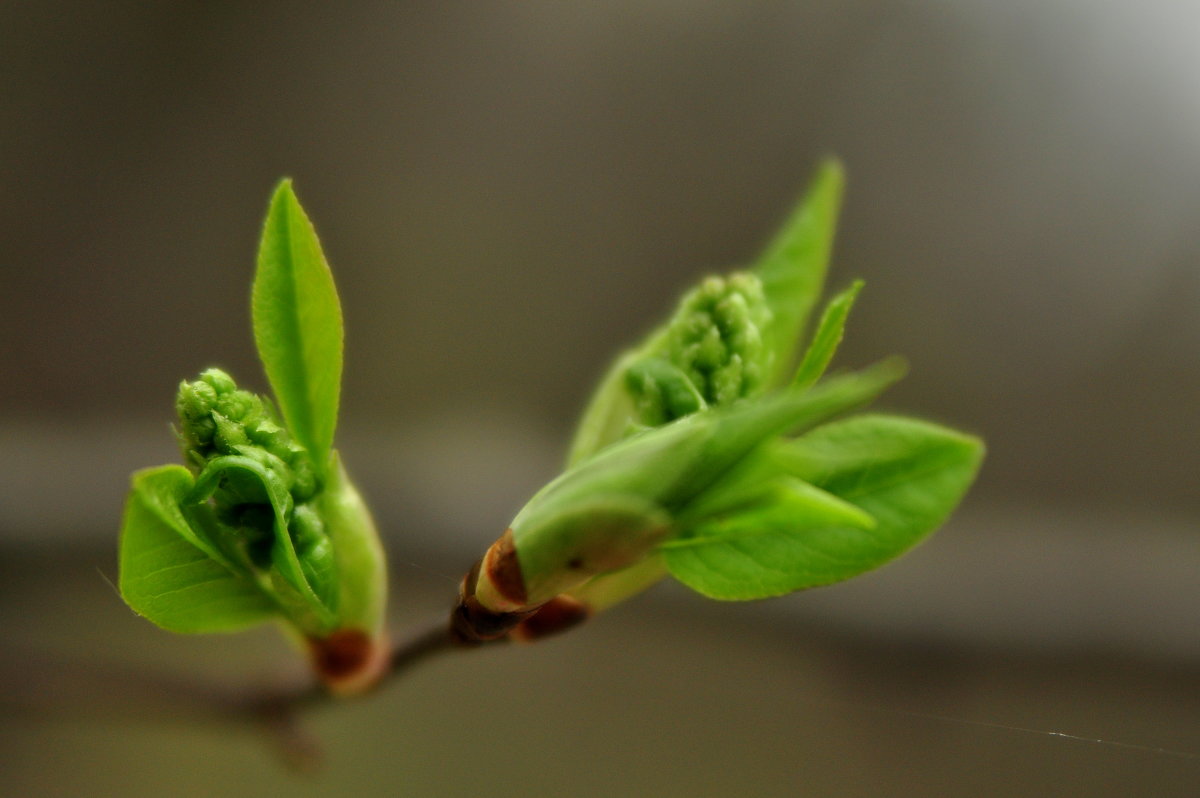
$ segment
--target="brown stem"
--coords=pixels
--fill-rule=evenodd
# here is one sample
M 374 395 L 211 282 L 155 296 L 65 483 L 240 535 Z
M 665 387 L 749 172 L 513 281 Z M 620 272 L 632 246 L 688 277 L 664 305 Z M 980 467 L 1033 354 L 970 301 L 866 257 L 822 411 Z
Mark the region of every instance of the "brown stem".
M 54 661 L 33 657 L 18 659 L 9 656 L 0 669 L 0 711 L 25 714 L 35 717 L 90 717 L 104 720 L 167 721 L 205 724 L 226 728 L 231 724 L 264 730 L 290 766 L 309 770 L 320 761 L 320 744 L 299 726 L 300 714 L 340 700 L 310 676 L 268 689 L 173 678 L 127 666 L 105 668 L 94 663 Z M 375 687 L 401 676 L 435 655 L 464 647 L 453 635 L 448 622 L 440 621 L 400 637 L 390 652 L 387 668 Z

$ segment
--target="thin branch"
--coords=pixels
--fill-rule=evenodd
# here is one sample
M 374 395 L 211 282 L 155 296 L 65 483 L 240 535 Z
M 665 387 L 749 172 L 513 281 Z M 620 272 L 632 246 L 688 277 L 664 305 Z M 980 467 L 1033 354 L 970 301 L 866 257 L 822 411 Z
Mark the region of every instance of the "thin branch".
M 310 676 L 268 688 L 214 683 L 157 673 L 133 666 L 102 666 L 89 662 L 74 662 L 37 657 L 15 659 L 10 655 L 0 667 L 0 711 L 42 719 L 87 717 L 107 721 L 146 721 L 227 726 L 244 726 L 265 732 L 288 764 L 296 769 L 310 769 L 320 761 L 320 743 L 300 727 L 299 718 L 305 712 L 341 701 Z M 390 654 L 388 668 L 375 689 L 394 681 L 440 653 L 469 648 L 456 639 L 445 619 L 399 637 Z

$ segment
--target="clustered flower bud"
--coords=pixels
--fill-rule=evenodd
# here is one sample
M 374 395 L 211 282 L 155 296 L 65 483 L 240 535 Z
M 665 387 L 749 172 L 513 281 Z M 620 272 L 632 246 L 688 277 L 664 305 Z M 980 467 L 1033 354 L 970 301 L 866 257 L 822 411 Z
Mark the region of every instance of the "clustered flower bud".
M 708 278 L 683 298 L 659 345 L 643 359 L 631 365 L 625 378 L 638 414 L 638 422 L 645 426 L 657 426 L 711 406 L 721 406 L 754 394 L 762 387 L 769 371 L 771 353 L 765 347 L 761 331 L 770 323 L 771 317 L 759 277 L 745 272 Z
M 270 488 L 281 488 L 287 499 L 282 508 L 290 537 L 306 581 L 322 599 L 332 598 L 335 576 L 333 548 L 320 514 L 311 507 L 321 489 L 308 451 L 293 439 L 278 420 L 273 407 L 259 396 L 238 388 L 231 377 L 219 369 L 208 369 L 194 382 L 182 382 L 175 402 L 180 425 L 178 435 L 186 464 L 198 478 L 210 465 L 216 470 L 238 458 L 261 467 L 261 474 L 238 468 L 222 469 L 219 485 L 211 496 L 216 518 L 232 532 L 247 559 L 257 568 L 270 569 L 274 555 L 276 508 L 271 505 Z
M 180 422 L 179 437 L 185 461 L 196 475 L 215 457 L 233 455 L 250 457 L 280 476 L 297 504 L 311 500 L 318 488 L 314 467 L 306 450 L 294 441 L 275 416 L 274 410 L 255 394 L 238 388 L 231 377 L 219 369 L 208 369 L 195 381 L 181 383 L 175 406 Z

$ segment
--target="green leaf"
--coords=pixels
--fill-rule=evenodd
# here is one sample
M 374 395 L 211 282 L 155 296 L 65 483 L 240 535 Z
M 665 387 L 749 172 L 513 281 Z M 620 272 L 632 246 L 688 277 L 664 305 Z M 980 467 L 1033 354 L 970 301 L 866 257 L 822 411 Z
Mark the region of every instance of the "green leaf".
M 527 580 L 567 591 L 589 577 L 633 563 L 663 537 L 677 531 L 674 523 L 689 516 L 691 503 L 703 504 L 710 488 L 725 493 L 720 481 L 739 471 L 744 460 L 777 434 L 809 428 L 873 398 L 902 373 L 896 364 L 887 362 L 861 372 L 828 380 L 808 391 L 787 390 L 718 409 L 711 409 L 638 434 L 614 444 L 561 475 L 531 499 L 510 524 L 516 553 Z
M 213 458 L 198 477 L 186 501 L 194 505 L 205 501 L 221 486 L 223 481 L 243 477 L 250 477 L 258 482 L 273 511 L 274 517 L 274 537 L 271 550 L 271 561 L 284 583 L 294 590 L 300 602 L 289 602 L 289 609 L 293 603 L 305 613 L 293 619 L 303 628 L 316 627 L 313 631 L 324 631 L 333 626 L 336 620 L 333 607 L 329 606 L 331 599 L 336 600 L 336 584 L 315 585 L 310 582 L 311 570 L 307 573 L 301 562 L 289 531 L 293 502 L 281 478 L 254 458 L 238 455 Z
M 652 553 L 633 566 L 608 573 L 600 574 L 567 593 L 594 612 L 601 611 L 617 604 L 643 591 L 659 581 L 668 574 L 661 556 L 656 553 Z
M 373 520 L 364 502 L 344 470 L 338 452 L 333 453 L 333 466 L 325 488 L 318 500 L 320 512 L 336 553 L 337 581 L 339 591 L 336 604 L 339 624 L 379 634 L 383 623 L 387 600 L 387 579 L 385 555 Z
M 632 395 L 638 397 L 638 410 L 642 424 L 646 426 L 657 426 L 705 409 L 708 405 L 690 378 L 676 366 L 666 359 L 658 357 L 650 357 L 633 364 L 626 373 L 626 381 Z
M 764 338 L 767 350 L 776 354 L 768 384 L 778 384 L 790 370 L 798 341 L 806 321 L 821 293 L 831 254 L 844 187 L 844 173 L 839 161 L 829 159 L 822 163 L 806 195 L 755 265 L 773 318 Z
M 784 503 L 763 505 L 727 519 L 718 519 L 694 532 L 695 542 L 662 549 L 669 569 L 679 581 L 708 596 L 724 599 L 761 598 L 840 581 L 873 569 L 904 553 L 943 523 L 962 498 L 978 471 L 984 448 L 978 439 L 923 421 L 880 415 L 866 415 L 823 425 L 794 440 L 780 443 L 762 454 L 787 473 L 865 512 L 874 519 L 874 526 L 810 522 Z
M 571 514 L 571 507 L 590 503 L 594 497 L 636 497 L 677 513 L 763 443 L 778 434 L 808 429 L 840 413 L 871 400 L 904 373 L 896 361 L 887 361 L 859 372 L 832 378 L 807 391 L 785 390 L 720 409 L 711 409 L 634 435 L 608 447 L 558 477 L 533 497 L 511 523 L 519 553 L 525 528 L 537 528 L 547 518 Z
M 860 509 L 795 478 L 781 481 L 769 494 L 736 511 L 720 514 L 695 526 L 688 535 L 660 545 L 668 570 L 682 583 L 713 599 L 744 600 L 780 595 L 802 587 L 836 581 L 847 568 L 854 568 L 853 548 L 849 554 L 835 546 L 822 545 L 818 530 L 836 529 L 846 538 L 867 533 L 875 526 L 874 520 Z
M 793 379 L 793 386 L 802 389 L 810 387 L 822 376 L 832 359 L 843 337 L 846 320 L 855 301 L 864 284 L 862 280 L 856 280 L 850 288 L 833 298 L 825 309 L 812 340 Z
M 307 449 L 322 476 L 327 472 L 337 418 L 342 367 L 343 334 L 342 315 L 333 279 L 312 225 L 297 200 L 289 180 L 284 180 L 273 194 L 263 232 L 252 296 L 253 327 L 258 351 L 273 390 L 291 434 Z
M 136 612 L 164 629 L 182 633 L 227 632 L 241 629 L 269 620 L 277 614 L 277 607 L 248 573 L 234 571 L 207 553 L 185 518 L 180 506 L 193 487 L 192 475 L 181 466 L 164 466 L 135 473 L 122 521 L 119 561 L 119 589 L 124 600 Z
M 644 358 L 640 348 L 622 353 L 605 373 L 582 415 L 570 445 L 567 460 L 567 467 L 576 465 L 610 444 L 626 436 L 630 432 L 631 420 L 637 416 L 637 408 L 628 386 L 627 376 L 631 368 Z

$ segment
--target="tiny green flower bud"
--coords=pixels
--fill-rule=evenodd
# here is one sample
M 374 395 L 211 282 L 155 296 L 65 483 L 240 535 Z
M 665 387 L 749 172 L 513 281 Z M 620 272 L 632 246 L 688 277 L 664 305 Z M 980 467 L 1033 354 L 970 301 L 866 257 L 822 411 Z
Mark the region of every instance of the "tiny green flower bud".
M 214 410 L 211 416 L 217 428 L 212 443 L 218 452 L 226 455 L 235 453 L 239 448 L 247 445 L 249 441 L 244 428 L 241 424 Z
M 760 330 L 770 322 L 771 316 L 759 279 L 751 273 L 735 273 L 726 277 L 710 276 L 683 299 L 675 316 L 668 326 L 667 359 L 686 373 L 709 404 L 720 405 L 754 394 L 762 384 L 772 353 L 765 351 Z
M 326 606 L 336 610 L 337 594 L 337 572 L 333 546 L 319 514 L 310 505 L 297 505 L 293 512 L 289 530 L 301 567 L 310 586 Z
M 210 368 L 201 373 L 199 381 L 208 385 L 219 395 L 230 393 L 236 390 L 236 385 L 233 379 L 225 372 L 219 369 L 214 368 Z
M 262 414 L 261 401 L 248 391 L 236 390 L 221 394 L 217 407 L 220 412 L 240 425 L 251 423 L 256 420 Z
M 246 427 L 246 433 L 250 440 L 256 445 L 275 451 L 286 445 L 288 437 L 283 428 L 269 418 L 262 417 L 254 424 Z
M 207 382 L 199 381 L 190 383 L 185 381 L 180 386 L 176 401 L 176 410 L 180 423 L 179 435 L 181 444 L 186 455 L 189 450 L 203 449 L 210 445 L 217 427 L 210 415 L 217 402 L 217 393 Z

